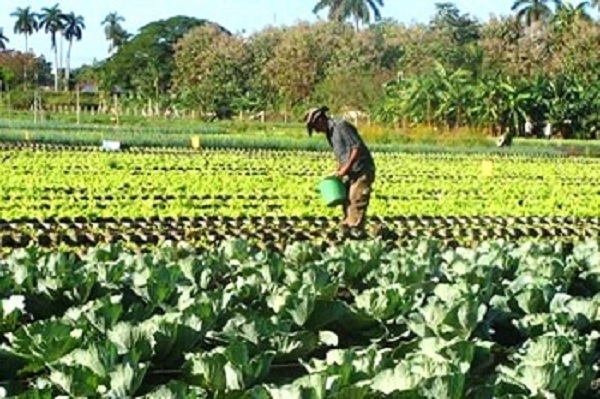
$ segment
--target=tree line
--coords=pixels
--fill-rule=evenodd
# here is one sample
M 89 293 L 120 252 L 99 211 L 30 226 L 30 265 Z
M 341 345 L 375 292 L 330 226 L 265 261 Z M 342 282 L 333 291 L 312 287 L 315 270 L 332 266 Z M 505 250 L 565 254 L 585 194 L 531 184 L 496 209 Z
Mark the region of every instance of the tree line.
M 308 106 L 324 102 L 337 111 L 347 108 L 368 112 L 379 121 L 405 126 L 426 125 L 439 129 L 471 128 L 486 129 L 493 133 L 511 131 L 523 134 L 526 120 L 533 122 L 533 134 L 539 133 L 544 125 L 551 124 L 555 132 L 567 137 L 592 138 L 600 129 L 600 23 L 590 15 L 598 5 L 598 0 L 576 4 L 545 0 L 516 0 L 509 15 L 482 21 L 462 11 L 452 3 L 436 3 L 436 13 L 426 23 L 404 24 L 381 18 L 382 1 L 320 0 L 313 10 L 329 9 L 329 21 L 313 23 L 302 22 L 286 27 L 268 27 L 250 36 L 235 34 L 211 21 L 187 17 L 176 17 L 151 23 L 141 28 L 136 35 L 127 34 L 119 24 L 120 40 L 111 40 L 111 56 L 96 65 L 82 67 L 75 72 L 75 81 L 97 83 L 105 90 L 119 89 L 126 94 L 124 101 L 143 103 L 150 98 L 164 106 L 174 106 L 209 111 L 226 106 L 236 111 L 301 113 Z M 115 14 L 105 20 L 107 28 L 123 21 Z
M 18 8 L 10 14 L 15 20 L 13 30 L 14 34 L 24 35 L 25 41 L 25 47 L 23 52 L 12 52 L 15 57 L 27 58 L 34 53 L 29 47 L 29 38 L 40 31 L 49 36 L 51 47 L 54 53 L 54 90 L 58 92 L 60 83 L 65 90 L 69 90 L 69 86 L 71 71 L 70 61 L 74 43 L 81 40 L 86 27 L 84 17 L 73 12 L 63 12 L 58 3 L 51 7 L 44 7 L 38 12 L 33 11 L 31 7 Z M 132 36 L 120 25 L 125 19 L 116 13 L 111 13 L 101 22 L 105 27 L 106 38 L 109 42 L 109 54 L 113 53 L 117 48 L 128 40 Z M 6 51 L 10 41 L 1 27 L 0 30 L 0 50 Z M 31 69 L 31 62 L 26 62 L 22 67 L 23 74 L 21 83 L 26 83 L 31 81 L 28 75 Z M 5 75 L 13 71 L 1 63 L 3 82 L 8 80 Z M 63 66 L 63 59 L 62 46 L 63 40 L 67 42 L 66 65 Z M 44 60 L 40 57 L 32 57 L 40 61 Z M 62 80 L 59 76 L 62 70 L 63 74 Z M 38 68 L 33 68 L 34 72 L 38 72 Z

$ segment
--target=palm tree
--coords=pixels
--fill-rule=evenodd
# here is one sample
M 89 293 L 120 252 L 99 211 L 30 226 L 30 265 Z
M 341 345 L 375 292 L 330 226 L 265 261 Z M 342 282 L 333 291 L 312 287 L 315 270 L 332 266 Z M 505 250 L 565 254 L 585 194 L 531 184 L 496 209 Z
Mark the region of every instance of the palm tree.
M 589 1 L 584 1 L 576 5 L 569 3 L 565 3 L 557 4 L 556 12 L 554 16 L 555 22 L 568 26 L 578 19 L 588 20 L 592 19 L 590 15 L 587 10 L 591 5 Z
M 66 64 L 65 87 L 65 91 L 69 91 L 70 73 L 70 66 L 72 46 L 74 40 L 80 41 L 82 38 L 84 28 L 85 30 L 84 16 L 78 16 L 72 12 L 67 14 L 65 18 L 65 22 L 63 34 L 66 39 L 69 43 L 67 54 Z
M 381 20 L 380 8 L 384 6 L 384 0 L 319 0 L 313 9 L 313 13 L 317 13 L 327 8 L 329 9 L 328 18 L 331 20 L 342 22 L 350 18 L 354 18 L 355 27 L 358 32 L 360 23 L 366 24 L 370 24 L 373 14 L 375 22 Z
M 5 50 L 7 46 L 7 44 L 10 40 L 4 35 L 3 30 L 4 29 L 0 28 L 0 50 Z
M 39 28 L 42 29 L 51 36 L 51 47 L 54 51 L 55 59 L 55 91 L 58 91 L 58 76 L 59 72 L 58 57 L 58 53 L 56 43 L 56 34 L 64 29 L 65 16 L 59 8 L 59 4 L 56 4 L 50 8 L 44 7 L 39 17 Z
M 111 54 L 119 48 L 129 37 L 129 35 L 121 25 L 120 23 L 125 21 L 124 17 L 120 16 L 115 12 L 108 14 L 101 24 L 105 26 L 105 32 L 106 40 L 109 41 L 109 54 Z
M 556 13 L 563 12 L 572 17 L 576 18 L 580 18 L 588 20 L 592 18 L 591 17 L 588 12 L 588 8 L 593 7 L 589 1 L 583 1 L 576 5 L 572 3 L 557 3 Z
M 512 7 L 512 11 L 517 11 L 517 20 L 524 22 L 527 27 L 531 28 L 544 21 L 546 21 L 552 16 L 553 12 L 548 3 L 552 0 L 516 0 Z M 554 0 L 554 4 L 560 4 L 560 1 Z
M 25 37 L 25 53 L 29 52 L 28 41 L 29 37 L 39 30 L 39 26 L 36 14 L 31 11 L 31 7 L 19 8 L 10 15 L 17 19 L 14 26 L 14 34 L 23 34 Z
M 573 27 L 577 21 L 590 21 L 593 19 L 587 11 L 587 9 L 590 5 L 589 1 L 584 1 L 576 5 L 570 3 L 566 3 L 557 5 L 556 12 L 552 19 L 552 26 L 554 31 L 557 35 L 557 43 L 564 45 L 562 41 L 563 34 L 572 30 Z
M 23 34 L 25 37 L 25 53 L 29 52 L 28 40 L 30 36 L 34 33 L 38 31 L 39 26 L 36 14 L 31 11 L 31 7 L 19 8 L 10 15 L 16 18 L 16 21 L 14 27 L 14 34 Z M 24 71 L 24 82 L 25 86 L 27 85 L 28 71 L 28 66 L 25 66 Z

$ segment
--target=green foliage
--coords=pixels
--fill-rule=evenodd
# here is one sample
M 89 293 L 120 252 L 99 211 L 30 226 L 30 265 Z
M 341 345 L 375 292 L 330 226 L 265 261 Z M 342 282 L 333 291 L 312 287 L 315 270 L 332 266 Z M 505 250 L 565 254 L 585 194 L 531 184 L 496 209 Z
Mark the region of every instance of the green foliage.
M 123 139 L 126 145 L 144 142 L 157 133 L 131 130 L 119 137 L 107 130 L 95 136 L 90 151 L 35 152 L 23 150 L 4 150 L 7 160 L 0 164 L 0 171 L 5 177 L 0 183 L 0 189 L 4 194 L 0 207 L 0 218 L 10 220 L 28 217 L 46 218 L 75 217 L 196 217 L 214 215 L 233 217 L 254 216 L 340 216 L 340 209 L 328 208 L 321 203 L 316 185 L 331 170 L 333 162 L 327 154 L 293 151 L 251 151 L 252 145 L 293 148 L 295 139 L 267 142 L 251 138 L 244 141 L 239 137 L 197 130 L 203 151 L 195 151 L 190 148 L 190 135 L 172 133 L 173 141 L 182 146 L 187 144 L 189 150 L 157 149 L 158 153 L 106 153 L 99 149 L 102 139 Z M 509 156 L 505 150 L 495 154 L 423 154 L 423 148 L 413 147 L 414 154 L 404 154 L 375 152 L 378 173 L 383 177 L 376 182 L 377 191 L 371 199 L 369 213 L 379 217 L 423 215 L 440 216 L 450 215 L 541 216 L 596 216 L 599 204 L 595 178 L 600 172 L 600 161 L 596 159 L 553 157 Z M 450 235 L 466 236 L 462 226 L 448 222 L 443 229 Z M 482 160 L 491 160 L 494 165 L 494 176 L 482 177 Z M 523 236 L 522 226 L 508 224 L 505 235 Z M 307 139 L 313 150 L 327 150 L 327 142 Z M 555 228 L 562 229 L 560 222 L 551 222 L 539 234 L 549 235 Z M 415 228 L 409 234 L 435 234 L 424 228 Z M 44 177 L 44 183 L 32 179 L 31 175 Z M 228 145 L 234 150 L 213 149 Z M 68 132 L 85 137 L 86 133 Z M 243 150 L 239 149 L 242 143 L 249 146 Z M 89 179 L 90 173 L 101 178 Z
M 349 19 L 353 19 L 357 30 L 359 29 L 359 24 L 368 25 L 373 19 L 377 21 L 381 20 L 381 15 L 380 8 L 384 6 L 383 0 L 319 0 L 313 9 L 313 13 L 317 13 L 326 8 L 328 8 L 328 18 L 333 21 L 343 22 Z
M 213 23 L 206 20 L 189 17 L 178 16 L 167 19 L 156 21 L 142 27 L 137 35 L 120 47 L 114 56 L 107 60 L 104 69 L 105 75 L 103 81 L 104 86 L 109 89 L 117 86 L 126 91 L 134 91 L 138 94 L 155 97 L 165 92 L 170 88 L 174 62 L 174 44 L 193 28 Z M 226 31 L 221 26 L 217 28 Z
M 109 53 L 111 54 L 120 47 L 127 42 L 131 35 L 122 27 L 121 22 L 125 22 L 125 18 L 114 12 L 108 14 L 105 18 L 102 23 L 105 27 L 105 31 L 104 31 L 107 41 L 109 41 Z
M 248 77 L 246 65 L 247 65 L 246 46 L 242 39 L 224 32 L 216 26 L 209 25 L 192 29 L 177 43 L 175 63 L 174 89 L 182 99 L 184 105 L 191 106 L 197 105 L 202 109 L 211 110 L 221 106 L 231 106 L 234 101 L 243 99 L 248 93 L 245 87 Z M 240 103 L 242 111 L 248 109 L 251 104 L 245 105 Z
M 7 45 L 10 41 L 8 37 L 6 36 L 5 35 L 2 29 L 0 29 L 0 51 L 2 51 L 6 49 Z
M 553 13 L 551 6 L 551 0 L 516 0 L 511 8 L 513 11 L 517 11 L 517 18 L 523 22 L 526 26 L 530 27 L 537 23 L 548 21 Z M 555 3 L 561 3 L 560 1 Z
M 382 94 L 381 85 L 395 68 L 401 53 L 401 46 L 386 24 L 374 26 L 371 30 L 356 32 L 348 25 L 336 22 L 312 24 L 301 24 L 288 28 L 269 28 L 252 36 L 247 40 L 234 36 L 225 35 L 214 29 L 198 29 L 185 37 L 177 44 L 175 82 L 174 90 L 184 103 L 210 110 L 215 105 L 227 104 L 237 110 L 277 110 L 283 108 L 288 111 L 308 106 L 310 101 L 322 101 L 337 109 L 352 107 L 365 110 L 380 99 Z
M 2 339 L 0 377 L 6 385 L 5 393 L 12 397 L 39 397 L 65 395 L 80 397 L 149 397 L 347 398 L 398 397 L 418 398 L 555 397 L 570 399 L 595 396 L 592 380 L 596 372 L 596 346 L 600 317 L 596 279 L 600 250 L 596 241 L 580 242 L 570 249 L 557 242 L 528 242 L 518 245 L 499 241 L 485 242 L 475 248 L 448 248 L 435 241 L 415 241 L 393 251 L 374 241 L 347 243 L 323 252 L 312 244 L 291 244 L 282 252 L 260 251 L 244 240 L 231 240 L 202 254 L 186 243 L 167 243 L 140 254 L 117 245 L 94 247 L 79 255 L 60 250 L 44 251 L 34 246 L 14 252 L 1 261 L 0 322 Z M 54 315 L 32 314 L 31 302 L 41 292 L 52 293 L 42 302 Z M 75 286 L 77 281 L 85 281 L 87 290 Z
M 46 93 L 38 93 L 41 101 L 41 106 L 47 109 L 48 107 L 55 106 L 75 107 L 77 104 L 77 93 L 73 92 L 48 92 Z M 29 110 L 33 107 L 35 95 L 35 91 L 31 90 L 26 91 L 12 91 L 10 94 L 10 98 L 11 108 L 18 110 Z M 80 93 L 79 103 L 82 107 L 98 109 L 105 95 L 98 93 Z
M 24 85 L 33 86 L 37 84 L 47 84 L 52 81 L 52 76 L 51 65 L 45 60 L 43 56 L 36 57 L 31 54 L 25 54 L 21 52 L 9 50 L 0 52 L 0 68 L 3 72 L 3 90 L 8 90 L 21 89 Z
M 302 23 L 287 27 L 268 27 L 245 38 L 208 21 L 180 16 L 151 23 L 131 38 L 120 25 L 124 18 L 112 12 L 103 22 L 113 55 L 105 62 L 82 70 L 76 80 L 100 83 L 106 91 L 117 87 L 131 94 L 132 102 L 147 103 L 149 96 L 161 108 L 176 105 L 207 113 L 226 106 L 236 112 L 245 111 L 296 118 L 315 103 L 326 103 L 337 114 L 352 110 L 368 111 L 380 122 L 451 130 L 465 128 L 496 133 L 522 134 L 526 118 L 532 119 L 538 136 L 545 123 L 551 123 L 554 133 L 566 138 L 596 138 L 600 129 L 599 104 L 600 24 L 587 13 L 593 3 L 583 2 L 576 5 L 542 0 L 517 0 L 513 6 L 514 15 L 481 21 L 466 13 L 450 2 L 437 3 L 435 13 L 428 23 L 404 25 L 391 20 L 380 20 L 377 15 L 384 2 L 361 0 L 319 1 L 314 10 L 328 9 L 330 22 Z M 33 32 L 36 28 L 27 21 L 27 9 L 14 12 L 21 33 Z M 62 13 L 55 7 L 47 9 L 42 25 L 52 36 L 55 23 L 47 22 Z M 11 88 L 20 82 L 22 65 L 17 65 L 9 74 Z M 348 19 L 367 24 L 364 29 L 353 29 Z
M 597 116 L 600 112 L 600 83 L 587 81 L 575 75 L 560 74 L 551 78 L 541 75 L 532 80 L 518 79 L 497 74 L 478 78 L 468 71 L 460 69 L 451 73 L 438 63 L 436 69 L 428 75 L 408 78 L 399 77 L 387 85 L 387 96 L 380 109 L 378 115 L 383 121 L 397 123 L 401 121 L 417 124 L 433 124 L 440 127 L 480 126 L 490 128 L 493 133 L 509 131 L 517 134 L 521 133 L 526 119 L 530 118 L 537 126 L 535 134 L 540 135 L 544 123 L 549 122 L 553 125 L 554 132 L 565 138 L 579 138 L 583 139 L 596 138 L 600 128 Z

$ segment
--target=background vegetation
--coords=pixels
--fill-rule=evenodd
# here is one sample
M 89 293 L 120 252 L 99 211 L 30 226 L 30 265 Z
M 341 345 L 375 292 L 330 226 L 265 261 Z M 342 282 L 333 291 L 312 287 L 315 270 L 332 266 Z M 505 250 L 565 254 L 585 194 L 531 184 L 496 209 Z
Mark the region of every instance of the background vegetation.
M 508 131 L 524 134 L 525 118 L 531 118 L 534 128 L 531 134 L 541 136 L 545 123 L 551 123 L 554 133 L 566 138 L 597 139 L 600 126 L 600 23 L 590 16 L 598 2 L 565 3 L 542 0 L 518 0 L 509 15 L 480 21 L 449 3 L 437 3 L 435 14 L 428 23 L 405 25 L 390 19 L 381 20 L 382 1 L 334 1 L 320 0 L 314 10 L 328 9 L 329 21 L 283 27 L 267 27 L 249 37 L 233 33 L 213 22 L 187 17 L 176 17 L 150 23 L 133 36 L 123 28 L 124 19 L 115 13 L 104 19 L 109 56 L 102 62 L 70 72 L 68 58 L 65 66 L 56 52 L 58 72 L 53 80 L 47 61 L 28 53 L 8 49 L 0 53 L 0 72 L 4 90 L 14 90 L 12 108 L 25 109 L 32 106 L 33 90 L 54 80 L 54 91 L 65 90 L 64 94 L 44 94 L 44 104 L 75 105 L 75 93 L 67 93 L 79 85 L 97 85 L 102 92 L 88 94 L 84 101 L 88 105 L 98 104 L 108 94 L 120 93 L 123 104 L 147 105 L 149 101 L 163 111 L 168 107 L 209 112 L 226 107 L 238 112 L 285 115 L 297 120 L 309 105 L 325 103 L 338 113 L 351 110 L 369 114 L 372 120 L 404 127 L 426 126 L 434 131 L 453 131 L 464 128 L 497 134 Z M 67 40 L 69 53 L 84 33 L 85 21 L 73 13 L 64 13 L 56 7 L 46 8 L 38 15 L 28 8 L 15 11 L 14 33 L 28 36 L 39 30 L 48 34 L 51 41 Z M 0 41 L 7 48 L 9 38 L 5 32 Z

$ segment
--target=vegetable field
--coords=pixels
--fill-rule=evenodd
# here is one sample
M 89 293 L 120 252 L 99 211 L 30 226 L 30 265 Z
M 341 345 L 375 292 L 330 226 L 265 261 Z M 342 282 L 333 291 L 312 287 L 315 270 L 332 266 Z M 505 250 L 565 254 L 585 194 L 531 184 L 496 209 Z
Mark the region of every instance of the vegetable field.
M 86 397 L 286 399 L 323 398 L 600 398 L 597 341 L 600 330 L 600 217 L 600 159 L 539 156 L 375 152 L 377 174 L 366 233 L 347 236 L 338 227 L 341 210 L 323 206 L 315 185 L 336 166 L 330 152 L 223 149 L 199 150 L 133 148 L 117 153 L 52 146 L 35 149 L 6 145 L 0 154 L 0 396 L 28 398 Z
M 154 244 L 167 240 L 213 245 L 233 236 L 283 247 L 290 241 L 316 240 L 326 244 L 339 242 L 342 238 L 337 227 L 340 210 L 325 208 L 316 191 L 318 181 L 333 170 L 334 163 L 330 153 L 312 152 L 229 150 L 180 151 L 162 150 L 118 153 L 5 149 L 0 154 L 0 246 L 11 248 L 36 244 L 44 246 L 68 245 L 81 246 L 127 241 L 135 245 Z M 371 204 L 369 234 L 383 233 L 386 240 L 396 242 L 426 236 L 448 241 L 470 242 L 494 238 L 561 237 L 581 239 L 598 236 L 600 200 L 598 183 L 600 160 L 582 158 L 376 153 L 377 179 Z
M 1 262 L 0 380 L 5 381 L 4 393 L 31 398 L 75 397 L 216 398 L 493 398 L 595 398 L 598 357 L 597 342 L 600 317 L 600 249 L 595 241 L 568 247 L 558 243 L 527 244 L 487 243 L 475 249 L 448 249 L 433 241 L 421 241 L 388 252 L 380 242 L 347 243 L 325 252 L 313 245 L 296 243 L 282 253 L 250 250 L 248 243 L 239 240 L 200 254 L 183 243 L 161 247 L 139 255 L 117 246 L 92 248 L 82 257 L 65 252 L 47 252 L 36 247 L 18 250 Z

